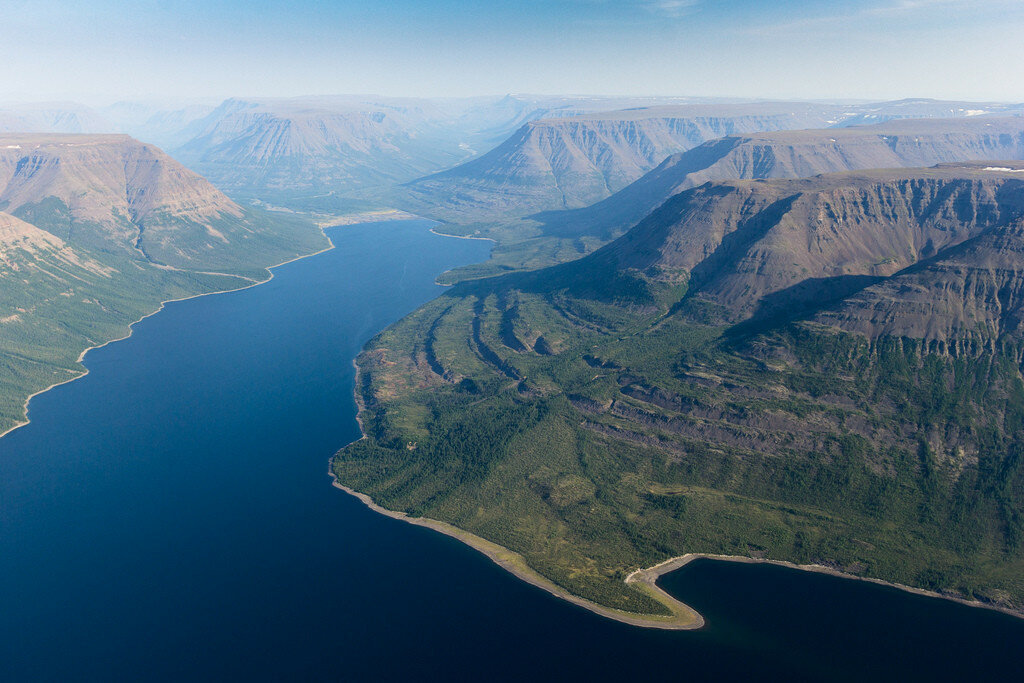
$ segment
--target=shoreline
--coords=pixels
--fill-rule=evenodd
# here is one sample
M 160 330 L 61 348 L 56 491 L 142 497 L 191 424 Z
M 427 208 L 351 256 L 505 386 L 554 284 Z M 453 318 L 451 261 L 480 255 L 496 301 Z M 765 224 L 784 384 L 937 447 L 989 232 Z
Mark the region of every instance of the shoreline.
M 432 227 L 429 232 L 442 237 L 460 239 L 475 240 L 490 241 L 496 245 L 498 241 L 492 238 L 456 235 L 439 232 L 437 229 Z M 435 278 L 435 284 L 442 287 L 453 287 L 459 282 L 451 283 L 442 283 L 438 281 L 442 276 L 449 272 L 452 272 L 456 268 L 452 268 L 441 273 Z M 489 255 L 488 261 L 492 258 Z M 433 219 L 424 219 L 428 221 Z M 493 255 L 493 247 L 491 253 Z
M 770 564 L 796 570 L 824 574 L 844 579 L 867 582 L 926 597 L 952 601 L 965 606 L 999 612 L 1024 620 L 1024 612 L 993 604 L 940 593 L 870 577 L 861 577 L 818 564 L 802 565 L 787 561 L 706 553 L 689 553 L 665 560 L 651 567 L 634 570 L 623 581 L 645 592 L 672 611 L 672 616 L 650 615 L 622 611 L 600 605 L 573 594 L 555 584 L 531 568 L 520 554 L 448 523 L 423 517 L 411 517 L 405 513 L 388 509 L 376 504 L 371 497 L 339 483 L 329 466 L 329 474 L 333 486 L 358 499 L 367 507 L 378 514 L 414 525 L 428 528 L 456 539 L 486 556 L 500 567 L 520 579 L 557 597 L 601 616 L 633 626 L 666 630 L 698 630 L 707 625 L 704 617 L 692 607 L 676 599 L 656 584 L 660 577 L 677 570 L 696 560 L 703 559 L 751 564 Z M 367 438 L 364 433 L 359 440 Z
M 500 567 L 518 578 L 555 596 L 602 616 L 635 626 L 675 630 L 695 630 L 703 627 L 705 622 L 702 616 L 690 607 L 674 598 L 654 584 L 657 576 L 651 582 L 643 581 L 645 591 L 669 610 L 671 615 L 643 615 L 621 611 L 602 606 L 568 592 L 530 568 L 522 556 L 504 547 L 447 523 L 427 518 L 415 517 L 377 505 L 369 495 L 357 491 L 340 483 L 334 474 L 332 466 L 334 455 L 328 461 L 328 474 L 333 486 L 356 498 L 372 511 L 387 517 L 411 524 L 428 528 L 456 539 L 483 554 Z M 365 402 L 360 389 L 361 370 L 357 362 L 358 355 L 351 360 L 354 368 L 354 400 L 357 410 L 355 417 L 361 436 L 343 447 L 367 439 L 362 418 Z M 627 584 L 636 572 L 626 578 Z
M 334 248 L 334 243 L 326 234 L 324 226 L 314 223 L 323 236 L 328 242 L 328 246 L 315 252 L 296 256 L 276 264 L 266 266 L 267 278 L 260 280 L 253 280 L 244 276 L 221 273 L 217 274 L 244 280 L 250 280 L 249 284 L 245 284 L 239 287 L 195 294 L 161 301 L 156 309 L 128 324 L 128 331 L 124 336 L 102 342 L 82 350 L 76 359 L 76 364 L 81 364 L 90 351 L 130 338 L 133 334 L 135 325 L 163 310 L 167 304 L 203 297 L 240 291 L 270 282 L 274 276 L 274 269 L 296 261 L 318 255 Z M 89 374 L 89 369 L 84 367 L 71 377 L 52 384 L 29 395 L 23 403 L 23 412 L 24 418 L 0 434 L 0 439 L 10 433 L 31 423 L 28 413 L 29 405 L 32 399 L 57 387 L 77 380 Z
M 652 585 L 653 590 L 646 590 L 647 581 L 636 579 L 644 584 L 646 592 L 663 604 L 671 611 L 671 615 L 648 615 L 622 611 L 600 605 L 573 594 L 558 586 L 529 567 L 524 558 L 518 553 L 450 524 L 429 518 L 415 517 L 379 506 L 367 495 L 339 483 L 329 467 L 328 472 L 333 486 L 356 498 L 371 510 L 386 517 L 417 526 L 424 527 L 454 538 L 484 555 L 493 562 L 519 579 L 543 590 L 550 594 L 601 616 L 634 626 L 667 630 L 694 630 L 702 628 L 705 624 L 703 617 L 687 605 L 677 600 L 661 589 Z
M 676 599 L 656 584 L 659 578 L 699 559 L 706 559 L 753 564 L 759 563 L 824 574 L 840 578 L 867 582 L 926 597 L 952 601 L 966 606 L 1000 612 L 1024 620 L 1024 611 L 905 585 L 873 577 L 862 577 L 819 564 L 799 564 L 784 560 L 706 553 L 688 553 L 670 558 L 650 567 L 636 569 L 625 578 L 624 582 L 643 591 L 670 610 L 672 616 L 646 615 L 621 611 L 606 607 L 577 596 L 558 586 L 531 568 L 520 554 L 448 523 L 423 517 L 411 517 L 405 513 L 388 509 L 376 504 L 370 496 L 341 484 L 333 473 L 333 455 L 328 464 L 328 473 L 333 486 L 360 500 L 369 509 L 390 518 L 431 529 L 454 538 L 473 548 L 516 577 L 562 599 L 604 617 L 635 626 L 673 630 L 698 630 L 707 624 L 702 615 L 690 606 Z M 361 414 L 365 407 L 359 384 L 361 370 L 354 357 L 354 396 L 357 409 L 356 421 L 360 431 L 360 437 L 339 449 L 367 438 Z
M 635 576 L 646 582 L 649 579 L 655 581 L 663 575 L 675 571 L 696 560 L 703 559 L 750 564 L 768 564 L 796 570 L 823 574 L 843 579 L 866 582 L 929 598 L 935 598 L 955 602 L 965 606 L 1000 612 L 1024 620 L 1024 612 L 995 604 L 937 592 L 888 581 L 874 577 L 865 577 L 852 574 L 820 564 L 798 564 L 790 561 L 708 553 L 688 553 L 683 555 L 670 558 L 650 568 L 636 570 L 626 578 L 627 583 Z
M 443 233 L 434 228 L 430 228 L 430 232 L 440 236 L 459 239 L 478 240 L 490 241 L 497 244 L 497 240 L 493 238 L 464 235 L 458 235 Z M 428 221 L 433 219 L 424 219 Z

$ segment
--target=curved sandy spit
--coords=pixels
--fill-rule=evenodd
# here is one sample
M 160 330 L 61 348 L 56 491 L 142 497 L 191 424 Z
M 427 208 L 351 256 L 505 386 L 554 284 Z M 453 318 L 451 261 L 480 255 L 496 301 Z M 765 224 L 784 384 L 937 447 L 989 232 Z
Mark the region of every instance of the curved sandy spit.
M 627 583 L 633 583 L 663 604 L 672 612 L 671 616 L 637 614 L 605 607 L 570 593 L 544 577 L 528 566 L 524 558 L 515 552 L 447 523 L 427 518 L 415 517 L 379 506 L 368 496 L 339 483 L 329 471 L 334 486 L 357 498 L 370 509 L 385 516 L 419 526 L 425 527 L 452 537 L 479 551 L 499 566 L 524 581 L 540 588 L 555 596 L 602 616 L 635 626 L 673 630 L 692 630 L 702 628 L 705 620 L 693 609 L 669 595 L 654 584 L 655 574 L 652 580 L 635 572 L 626 579 Z
M 703 558 L 731 562 L 772 564 L 798 570 L 820 573 L 842 578 L 869 582 L 924 596 L 954 601 L 967 606 L 988 609 L 1005 613 L 1018 618 L 1024 618 L 1024 612 L 996 605 L 912 587 L 875 578 L 853 575 L 823 565 L 811 564 L 802 565 L 786 561 L 704 553 L 690 553 L 670 558 L 651 567 L 638 569 L 627 575 L 625 582 L 646 593 L 671 611 L 671 616 L 637 614 L 609 608 L 572 594 L 550 581 L 531 568 L 520 554 L 469 532 L 442 521 L 419 517 L 381 507 L 369 496 L 339 483 L 331 468 L 332 457 L 328 464 L 328 473 L 334 486 L 357 498 L 373 511 L 394 519 L 429 528 L 457 539 L 482 553 L 504 569 L 521 579 L 558 597 L 602 616 L 635 626 L 672 630 L 698 630 L 706 624 L 703 616 L 691 607 L 673 597 L 657 585 L 658 579 L 663 575 L 681 568 L 692 561 Z M 367 438 L 363 428 L 362 413 L 366 408 L 359 388 L 361 371 L 354 358 L 354 394 L 357 411 L 356 419 L 361 435 L 357 441 Z
M 520 554 L 447 523 L 423 517 L 415 517 L 379 506 L 368 496 L 339 483 L 333 473 L 329 470 L 333 485 L 358 499 L 372 510 L 385 516 L 419 526 L 429 528 L 457 539 L 484 554 L 499 566 L 521 579 L 544 590 L 553 595 L 607 618 L 635 626 L 668 630 L 696 630 L 702 628 L 706 622 L 700 613 L 672 596 L 657 585 L 658 579 L 663 575 L 681 568 L 693 561 L 701 558 L 732 562 L 772 564 L 798 570 L 827 574 L 836 577 L 873 583 L 924 596 L 949 600 L 968 606 L 1002 612 L 1018 618 L 1024 618 L 1024 612 L 991 604 L 948 595 L 873 578 L 856 576 L 817 564 L 801 565 L 786 561 L 701 553 L 691 553 L 671 558 L 649 568 L 636 570 L 626 577 L 625 582 L 646 593 L 671 611 L 671 616 L 632 613 L 606 607 L 569 593 L 532 569 Z

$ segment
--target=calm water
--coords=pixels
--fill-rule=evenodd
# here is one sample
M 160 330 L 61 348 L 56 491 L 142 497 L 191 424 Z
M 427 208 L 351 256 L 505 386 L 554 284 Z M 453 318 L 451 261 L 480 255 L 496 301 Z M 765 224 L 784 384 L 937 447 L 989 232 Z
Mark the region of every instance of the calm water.
M 327 460 L 336 449 L 358 435 L 351 392 L 351 360 L 371 334 L 441 291 L 432 281 L 444 269 L 486 258 L 487 243 L 437 237 L 421 221 L 334 228 L 335 250 L 281 267 L 272 281 L 257 288 L 177 303 L 137 326 L 132 339 L 88 353 L 89 376 L 33 399 L 30 425 L 0 439 L 0 680 L 320 680 L 647 679 L 775 679 L 951 678 L 959 674 L 1016 676 L 1024 639 L 1024 620 L 854 582 L 769 567 L 701 561 L 663 579 L 665 587 L 703 611 L 711 625 L 699 633 L 669 633 L 638 629 L 607 621 L 525 585 L 452 539 L 376 515 L 328 484 Z

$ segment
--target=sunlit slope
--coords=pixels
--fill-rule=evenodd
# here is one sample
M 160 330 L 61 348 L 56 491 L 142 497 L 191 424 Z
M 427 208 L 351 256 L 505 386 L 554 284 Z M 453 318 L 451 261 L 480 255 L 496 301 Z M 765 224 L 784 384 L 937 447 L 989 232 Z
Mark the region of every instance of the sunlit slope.
M 636 181 L 603 200 L 582 209 L 540 212 L 522 220 L 482 229 L 481 233 L 500 239 L 494 262 L 449 274 L 450 280 L 500 272 L 500 268 L 534 267 L 583 255 L 627 230 L 674 194 L 709 181 L 735 179 L 792 178 L 859 169 L 931 166 L 938 163 L 984 159 L 1024 159 L 1024 117 L 1003 118 L 980 116 L 892 121 L 874 126 L 756 133 L 723 137 L 671 156 Z

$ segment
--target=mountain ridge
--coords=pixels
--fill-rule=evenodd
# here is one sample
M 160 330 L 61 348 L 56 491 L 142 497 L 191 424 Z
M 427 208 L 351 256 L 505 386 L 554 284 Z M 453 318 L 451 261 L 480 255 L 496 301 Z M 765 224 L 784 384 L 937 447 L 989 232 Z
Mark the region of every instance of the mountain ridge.
M 1024 159 L 1024 117 L 998 118 L 981 117 L 963 120 L 933 119 L 902 120 L 880 124 L 845 128 L 745 134 L 713 140 L 691 150 L 668 157 L 656 168 L 612 197 L 574 212 L 553 212 L 530 217 L 542 222 L 544 233 L 568 236 L 581 233 L 612 235 L 629 227 L 674 194 L 707 181 L 754 178 L 802 177 L 857 169 L 915 167 L 977 159 Z

